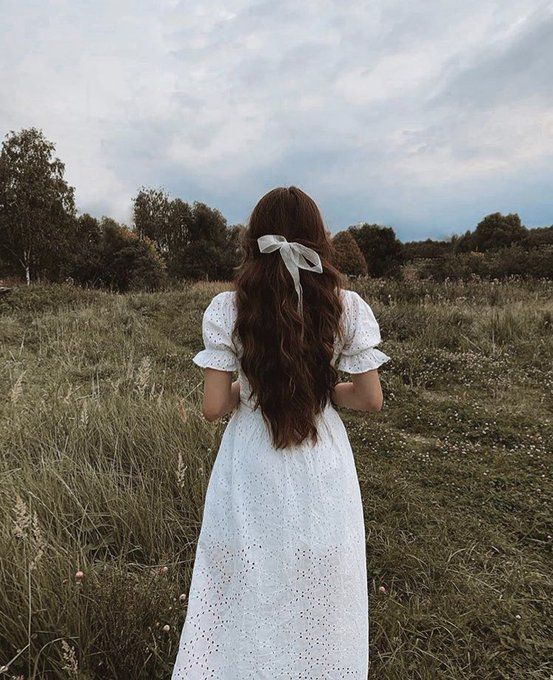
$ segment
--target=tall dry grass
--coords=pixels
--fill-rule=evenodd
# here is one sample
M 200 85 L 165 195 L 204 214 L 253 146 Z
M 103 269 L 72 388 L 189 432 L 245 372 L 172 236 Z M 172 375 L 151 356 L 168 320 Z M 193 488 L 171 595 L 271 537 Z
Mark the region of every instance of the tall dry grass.
M 190 361 L 201 345 L 200 320 L 207 302 L 226 285 L 210 282 L 155 294 L 113 295 L 61 286 L 23 288 L 0 300 L 0 663 L 7 678 L 168 678 L 178 644 L 206 487 L 224 423 L 208 424 L 199 416 L 201 373 Z M 371 678 L 408 679 L 447 678 L 550 678 L 551 667 L 551 481 L 553 356 L 551 283 L 443 283 L 362 281 L 354 284 L 375 309 L 392 362 L 381 370 L 387 402 L 383 412 L 371 417 L 343 412 L 353 444 L 366 511 L 368 562 L 371 585 Z

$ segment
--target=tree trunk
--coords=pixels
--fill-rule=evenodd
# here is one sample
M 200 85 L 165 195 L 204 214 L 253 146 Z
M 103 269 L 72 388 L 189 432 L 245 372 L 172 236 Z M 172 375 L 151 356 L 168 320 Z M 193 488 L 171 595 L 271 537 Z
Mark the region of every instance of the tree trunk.
M 31 280 L 30 271 L 30 252 L 24 252 L 24 262 L 23 262 L 25 270 L 26 280 L 27 285 L 30 285 Z

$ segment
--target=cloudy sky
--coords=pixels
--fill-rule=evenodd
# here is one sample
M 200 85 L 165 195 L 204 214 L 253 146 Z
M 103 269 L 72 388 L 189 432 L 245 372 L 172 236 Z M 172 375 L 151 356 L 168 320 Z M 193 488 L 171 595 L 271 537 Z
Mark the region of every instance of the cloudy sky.
M 26 1 L 0 0 L 0 132 L 38 126 L 54 144 L 76 193 L 78 209 L 130 222 L 132 198 L 141 186 L 162 187 L 187 201 L 199 200 L 219 209 L 231 224 L 245 221 L 259 197 L 275 186 L 297 184 L 316 200 L 332 232 L 365 220 L 393 226 L 402 239 L 442 237 L 471 228 L 488 212 L 518 212 L 527 227 L 553 224 L 553 78 L 553 0 L 347 0 L 279 0 L 124 1 L 90 0 Z

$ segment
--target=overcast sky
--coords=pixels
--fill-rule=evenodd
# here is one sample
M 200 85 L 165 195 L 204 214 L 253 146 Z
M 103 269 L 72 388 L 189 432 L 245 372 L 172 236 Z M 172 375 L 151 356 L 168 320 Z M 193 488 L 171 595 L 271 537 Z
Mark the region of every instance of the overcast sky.
M 154 1 L 79 0 L 31 1 L 0 0 L 0 132 L 33 126 L 41 128 L 66 166 L 66 177 L 75 188 L 79 211 L 111 216 L 130 224 L 131 200 L 141 186 L 161 187 L 187 201 L 200 200 L 220 210 L 231 224 L 246 221 L 258 198 L 275 186 L 297 185 L 314 197 L 333 233 L 363 220 L 393 226 L 402 240 L 445 236 L 471 228 L 488 212 L 518 212 L 527 227 L 553 224 L 553 1 L 509 0 L 339 0 L 265 1 L 238 0 Z

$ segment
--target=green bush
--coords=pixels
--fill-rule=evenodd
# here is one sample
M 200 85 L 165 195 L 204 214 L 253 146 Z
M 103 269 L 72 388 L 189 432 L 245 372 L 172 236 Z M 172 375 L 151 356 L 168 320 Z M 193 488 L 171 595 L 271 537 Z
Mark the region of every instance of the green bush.
M 105 223 L 101 249 L 101 281 L 110 288 L 122 292 L 141 290 L 153 291 L 162 286 L 165 280 L 165 263 L 157 251 L 153 242 L 148 238 L 139 238 L 137 234 L 109 220 Z
M 393 228 L 372 224 L 365 224 L 349 227 L 348 231 L 354 238 L 366 261 L 369 277 L 387 277 L 396 278 L 401 275 L 401 265 L 404 261 L 403 246 L 397 238 Z
M 553 247 L 547 246 L 526 251 L 522 246 L 512 246 L 494 252 L 482 253 L 475 252 L 451 254 L 443 258 L 425 261 L 419 268 L 419 273 L 422 278 L 431 278 L 439 281 L 460 279 L 467 281 L 476 276 L 485 279 L 503 279 L 513 276 L 526 278 L 553 279 Z
M 363 255 L 355 239 L 349 231 L 341 231 L 332 238 L 332 243 L 334 250 L 334 264 L 339 271 L 349 276 L 357 276 L 368 275 L 367 264 Z

